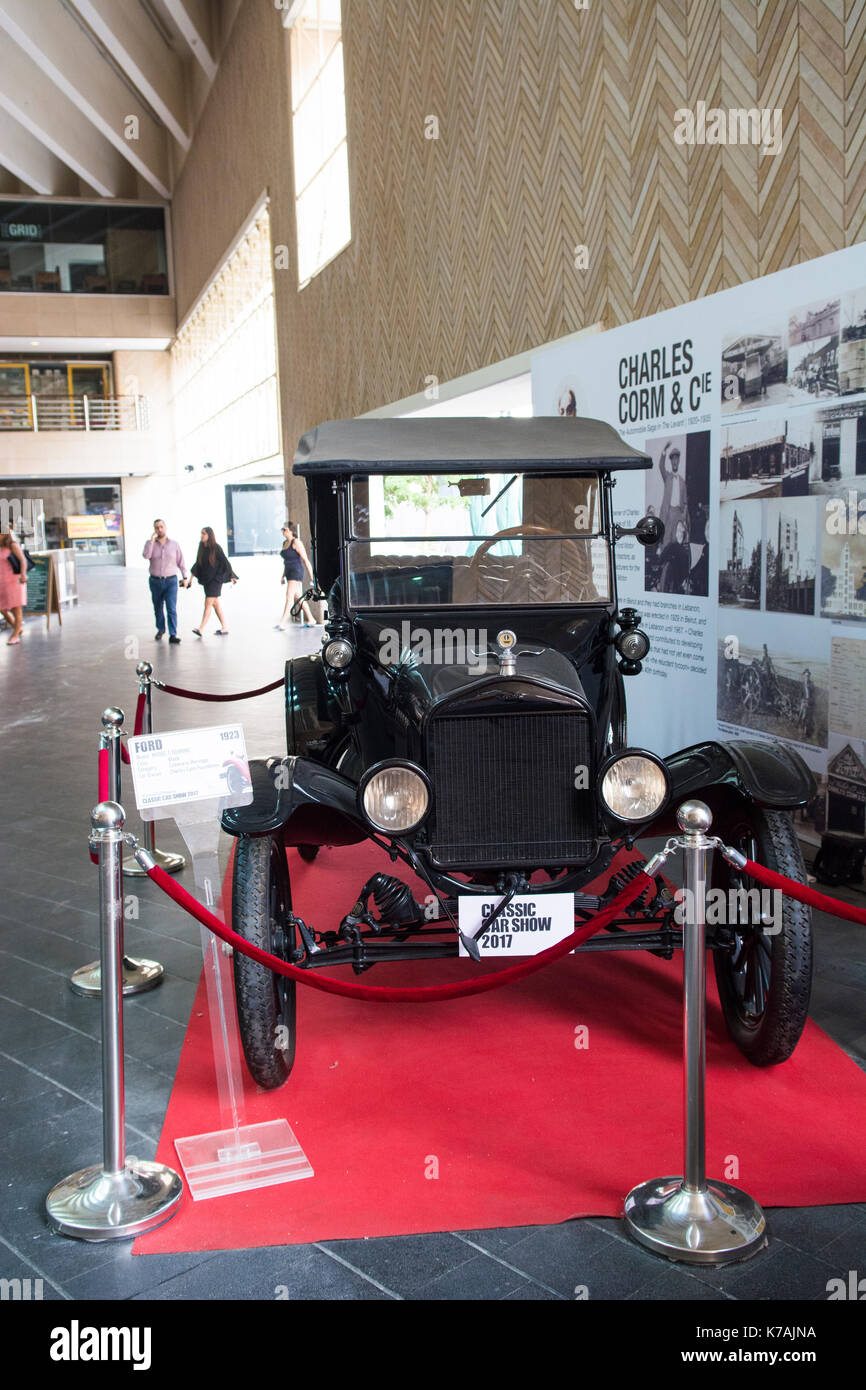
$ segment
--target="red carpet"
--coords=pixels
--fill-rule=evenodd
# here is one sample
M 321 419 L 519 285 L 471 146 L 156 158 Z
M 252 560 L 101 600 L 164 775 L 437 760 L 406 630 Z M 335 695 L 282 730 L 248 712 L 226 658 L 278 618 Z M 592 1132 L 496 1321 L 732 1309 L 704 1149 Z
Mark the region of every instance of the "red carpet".
M 167 1225 L 135 1242 L 136 1253 L 242 1248 L 354 1237 L 551 1223 L 582 1215 L 619 1215 L 626 1192 L 640 1180 L 681 1171 L 681 957 L 666 963 L 642 952 L 571 957 L 521 983 L 475 998 L 427 1006 L 357 1003 L 298 987 L 298 1058 L 286 1087 L 262 1094 L 247 1082 L 246 1121 L 287 1118 L 316 1173 L 311 1179 L 194 1203 L 185 1191 L 181 1211 Z M 765 1206 L 866 1201 L 866 1076 L 817 1026 L 810 1024 L 792 1060 L 780 1067 L 758 1071 L 727 1040 L 713 983 L 708 1016 L 708 1173 L 736 1181 Z M 220 1129 L 203 982 L 195 1001 L 157 1157 L 177 1167 L 173 1138 Z M 311 866 L 289 851 L 297 912 L 319 928 L 336 926 L 368 874 L 388 861 L 363 846 L 323 852 Z M 370 972 L 375 983 L 429 983 L 465 977 L 472 962 L 455 960 L 388 967 Z M 575 1029 L 588 1028 L 588 1048 L 575 1048 Z

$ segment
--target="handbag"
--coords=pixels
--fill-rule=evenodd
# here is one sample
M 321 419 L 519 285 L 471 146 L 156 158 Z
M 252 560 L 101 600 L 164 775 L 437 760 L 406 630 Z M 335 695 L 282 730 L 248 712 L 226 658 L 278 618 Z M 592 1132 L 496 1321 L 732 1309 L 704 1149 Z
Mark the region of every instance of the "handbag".
M 13 573 L 20 576 L 22 569 L 21 563 L 16 554 L 10 550 L 9 555 L 9 560 Z M 28 571 L 34 567 L 35 563 L 27 549 L 22 547 L 22 551 Z

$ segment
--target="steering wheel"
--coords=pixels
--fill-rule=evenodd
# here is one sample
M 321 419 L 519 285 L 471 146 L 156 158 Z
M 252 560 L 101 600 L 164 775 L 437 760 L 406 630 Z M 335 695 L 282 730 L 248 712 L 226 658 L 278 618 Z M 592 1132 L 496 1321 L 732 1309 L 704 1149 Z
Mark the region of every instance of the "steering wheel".
M 542 525 L 530 524 L 522 524 L 504 529 L 485 539 L 479 547 L 472 558 L 468 572 L 470 576 L 478 567 L 480 562 L 490 548 L 501 539 L 519 535 L 526 535 L 535 534 L 539 535 L 560 536 L 560 531 Z

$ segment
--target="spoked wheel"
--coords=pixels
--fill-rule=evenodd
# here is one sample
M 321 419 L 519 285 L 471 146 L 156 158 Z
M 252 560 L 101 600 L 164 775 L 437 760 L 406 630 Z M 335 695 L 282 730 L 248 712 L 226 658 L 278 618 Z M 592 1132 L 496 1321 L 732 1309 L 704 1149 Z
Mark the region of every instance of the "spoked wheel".
M 742 687 L 742 697 L 743 705 L 747 712 L 755 713 L 759 710 L 761 702 L 761 683 L 759 674 L 754 667 L 749 667 L 745 674 Z
M 247 1065 L 255 1082 L 265 1089 L 275 1089 L 286 1082 L 294 1062 L 296 1039 L 296 983 L 272 972 L 236 951 L 234 957 L 234 978 L 240 1034 Z M 237 842 L 234 862 L 232 908 L 234 929 L 249 942 L 285 960 L 294 945 L 294 930 L 288 924 L 291 913 L 291 890 L 285 850 L 281 843 L 268 837 L 240 838 Z
M 716 852 L 713 863 L 713 884 L 726 892 L 726 925 L 718 929 L 720 945 L 714 952 L 714 966 L 721 1003 L 729 1033 L 743 1054 L 756 1066 L 775 1065 L 788 1059 L 796 1046 L 806 1022 L 811 991 L 812 965 L 811 909 L 787 896 L 781 898 L 781 929 L 774 931 L 778 918 L 762 924 L 759 913 L 748 906 L 768 901 L 756 881 L 737 871 Z M 806 883 L 805 866 L 790 815 L 751 806 L 730 828 L 719 829 L 720 837 L 749 858 L 800 883 Z M 761 899 L 738 897 L 735 904 L 729 890 L 761 890 Z

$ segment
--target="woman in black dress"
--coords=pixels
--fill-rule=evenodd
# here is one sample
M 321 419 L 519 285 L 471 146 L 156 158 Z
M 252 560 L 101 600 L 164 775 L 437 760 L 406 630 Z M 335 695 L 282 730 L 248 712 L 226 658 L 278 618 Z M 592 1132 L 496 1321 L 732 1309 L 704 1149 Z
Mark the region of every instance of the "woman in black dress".
M 222 548 L 218 545 L 212 528 L 206 526 L 202 531 L 196 561 L 190 572 L 204 589 L 205 599 L 204 611 L 199 628 L 193 629 L 195 635 L 201 636 L 211 614 L 214 609 L 220 625 L 215 635 L 228 635 L 219 599 L 225 582 L 237 583 L 237 578 Z
M 304 576 L 304 569 L 308 572 L 311 585 L 313 581 L 313 572 L 304 546 L 298 535 L 298 525 L 291 521 L 282 527 L 283 541 L 281 552 L 284 568 L 284 574 L 281 582 L 287 585 L 287 593 L 282 618 L 277 626 L 278 630 L 285 630 L 290 609 L 301 593 Z M 315 619 L 308 605 L 305 601 L 302 605 L 304 617 L 304 626 L 316 626 Z

